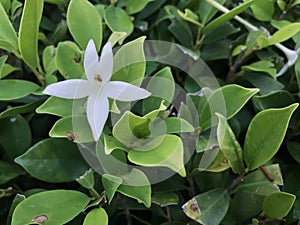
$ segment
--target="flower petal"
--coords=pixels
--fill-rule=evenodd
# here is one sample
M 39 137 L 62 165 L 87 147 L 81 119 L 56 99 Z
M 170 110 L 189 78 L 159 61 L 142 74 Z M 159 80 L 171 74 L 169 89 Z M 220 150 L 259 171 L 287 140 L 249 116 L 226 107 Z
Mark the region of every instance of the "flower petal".
M 97 95 L 95 94 L 90 95 L 87 102 L 87 109 L 86 107 L 87 118 L 91 128 L 95 141 L 97 141 L 99 138 L 103 130 L 105 124 L 108 117 L 109 111 L 109 102 L 106 96 L 102 96 L 101 93 Z
M 112 47 L 110 42 L 109 42 L 105 44 L 102 50 L 102 52 L 100 58 L 100 71 L 98 71 L 99 74 L 102 78 L 103 82 L 109 81 L 112 75 L 113 67 L 113 56 Z
M 99 57 L 97 52 L 96 47 L 93 40 L 91 38 L 88 43 L 85 51 L 84 60 L 84 65 L 85 73 L 87 77 L 87 79 L 91 81 L 94 80 L 94 75 L 99 73 L 101 68 L 99 62 Z
M 133 101 L 146 98 L 150 96 L 152 94 L 151 93 L 144 89 L 128 83 L 119 81 L 111 81 L 105 85 L 103 91 L 105 95 L 113 99 L 114 99 L 122 101 Z
M 63 98 L 70 99 L 75 99 L 82 98 L 88 96 L 91 91 L 90 83 L 86 80 L 76 79 L 69 79 L 71 80 L 67 80 L 52 84 L 47 86 L 43 92 L 45 94 Z

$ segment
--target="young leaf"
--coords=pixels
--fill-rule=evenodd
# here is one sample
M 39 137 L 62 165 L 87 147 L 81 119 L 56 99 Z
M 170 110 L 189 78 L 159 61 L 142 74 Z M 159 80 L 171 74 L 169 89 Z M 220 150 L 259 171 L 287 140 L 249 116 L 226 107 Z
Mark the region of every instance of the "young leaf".
M 263 203 L 263 211 L 265 215 L 269 218 L 274 219 L 280 219 L 284 217 L 288 214 L 292 207 L 296 199 L 296 196 L 285 192 L 277 192 L 267 196 Z
M 285 26 L 273 34 L 271 38 L 269 40 L 269 45 L 273 45 L 284 41 L 292 37 L 297 33 L 300 31 L 300 23 L 292 23 L 286 26 Z
M 88 42 L 91 38 L 93 40 L 96 46 L 97 51 L 99 52 L 102 41 L 102 25 L 101 18 L 97 10 L 94 5 L 92 5 L 89 1 L 85 0 L 71 0 L 68 8 L 67 15 L 67 21 L 68 27 L 74 39 L 82 49 L 85 49 Z
M 35 68 L 39 66 L 38 43 L 39 27 L 42 15 L 43 10 L 44 0 L 26 0 L 25 3 L 20 25 L 19 38 L 19 46 L 21 54 L 23 59 L 30 67 Z
M 219 121 L 217 131 L 217 136 L 219 145 L 221 150 L 225 156 L 228 161 L 229 164 L 233 171 L 234 172 L 238 174 L 242 172 L 244 169 L 242 153 L 242 149 L 241 149 L 240 145 L 236 139 L 234 134 L 229 125 L 225 117 L 220 114 L 217 114 Z
M 284 137 L 292 114 L 298 106 L 299 104 L 295 103 L 287 107 L 278 109 L 270 109 L 262 111 L 255 116 L 252 120 L 248 128 L 245 140 L 244 147 L 244 159 L 247 165 L 249 170 L 255 169 L 262 165 L 268 161 L 272 158 L 279 148 L 282 142 Z
M 1 28 L 0 37 L 0 48 L 1 48 L 10 52 L 12 52 L 18 55 L 18 39 L 15 31 L 4 9 L 1 3 L 0 6 L 0 30 Z
M 50 191 L 46 191 L 35 194 L 29 197 L 18 204 L 13 214 L 12 219 L 12 225 L 29 224 L 44 224 L 64 224 L 71 220 L 75 217 L 85 208 L 89 201 L 89 197 L 82 193 L 77 191 L 71 190 L 52 190 Z
M 106 192 L 107 197 L 109 201 L 109 203 L 111 202 L 114 196 L 114 195 L 118 188 L 122 183 L 122 178 L 112 175 L 108 174 L 104 174 L 102 177 L 102 183 L 104 188 Z
M 83 225 L 96 225 L 94 224 L 101 225 L 108 225 L 108 216 L 106 212 L 103 208 L 96 208 L 89 212 L 85 218 Z
M 226 213 L 229 207 L 230 199 L 227 191 L 219 188 L 217 188 L 196 196 L 191 200 L 182 206 L 184 212 L 187 216 L 196 221 L 204 225 L 216 225 L 220 224 Z

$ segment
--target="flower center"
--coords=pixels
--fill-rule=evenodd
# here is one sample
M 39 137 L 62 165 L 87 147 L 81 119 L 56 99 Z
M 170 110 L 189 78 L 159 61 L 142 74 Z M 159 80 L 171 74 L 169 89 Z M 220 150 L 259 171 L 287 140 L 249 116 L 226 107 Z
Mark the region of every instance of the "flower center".
M 100 84 L 102 81 L 102 79 L 100 75 L 99 74 L 95 74 L 94 77 L 94 81 L 95 79 L 96 83 Z

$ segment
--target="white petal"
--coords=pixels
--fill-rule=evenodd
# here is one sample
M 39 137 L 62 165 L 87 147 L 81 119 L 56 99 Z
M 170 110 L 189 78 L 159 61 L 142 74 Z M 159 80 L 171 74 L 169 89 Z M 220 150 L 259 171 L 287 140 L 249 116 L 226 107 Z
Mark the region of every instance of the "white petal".
M 89 81 L 94 79 L 94 75 L 99 73 L 100 71 L 99 57 L 97 52 L 96 47 L 93 40 L 91 38 L 88 43 L 85 51 L 84 60 L 84 67 L 86 75 Z
M 71 80 L 67 80 L 52 84 L 47 86 L 43 92 L 45 94 L 63 98 L 70 99 L 75 99 L 82 98 L 88 96 L 91 91 L 91 88 L 89 82 L 85 80 L 77 79 L 69 79 Z
M 133 101 L 146 98 L 150 96 L 152 94 L 151 93 L 144 89 L 128 83 L 119 81 L 111 81 L 104 86 L 103 92 L 104 92 L 106 96 L 110 97 L 110 98 L 122 101 Z
M 112 47 L 110 42 L 109 42 L 103 47 L 102 52 L 100 58 L 100 71 L 98 72 L 99 74 L 102 78 L 103 82 L 109 81 L 111 77 L 113 69 L 113 56 Z
M 86 110 L 88 121 L 92 130 L 93 136 L 96 142 L 98 140 L 101 134 L 109 114 L 109 102 L 108 100 L 105 96 L 93 94 L 89 96 L 87 103 L 87 108 Z

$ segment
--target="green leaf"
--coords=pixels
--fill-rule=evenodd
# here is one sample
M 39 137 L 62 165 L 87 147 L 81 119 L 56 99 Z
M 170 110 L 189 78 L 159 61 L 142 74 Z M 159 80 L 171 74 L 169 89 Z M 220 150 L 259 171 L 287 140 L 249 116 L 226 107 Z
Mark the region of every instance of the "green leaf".
M 72 220 L 76 216 L 85 208 L 89 201 L 89 197 L 82 193 L 77 191 L 71 190 L 52 190 L 35 194 L 22 201 L 16 208 L 13 214 L 12 221 L 12 225 L 29 224 L 35 223 L 42 224 L 64 224 Z
M 216 225 L 220 224 L 226 213 L 229 207 L 230 199 L 227 191 L 219 188 L 217 188 L 196 196 L 191 200 L 184 204 L 182 207 L 185 214 L 192 219 L 204 225 Z
M 180 17 L 185 20 L 194 24 L 200 27 L 204 26 L 200 23 L 199 24 L 199 19 L 197 15 L 192 11 L 188 9 L 185 9 L 185 13 L 184 13 L 179 10 L 177 11 Z
M 24 97 L 37 91 L 40 87 L 36 84 L 35 83 L 23 80 L 12 79 L 8 79 L 6 80 L 0 80 L 0 100 L 5 101 L 9 100 L 18 99 Z
M 94 173 L 92 169 L 88 169 L 90 170 L 85 171 L 85 173 L 78 178 L 76 178 L 76 181 L 82 186 L 88 189 L 92 189 L 94 186 L 95 181 L 94 180 Z
M 18 39 L 15 31 L 10 21 L 8 16 L 5 11 L 1 3 L 0 6 L 0 30 L 1 28 L 0 37 L 0 48 L 1 48 L 8 51 L 9 52 L 13 52 L 13 53 L 18 55 Z
M 51 74 L 55 72 L 57 69 L 55 54 L 56 54 L 56 50 L 54 46 L 52 45 L 50 45 L 45 48 L 43 52 L 43 66 L 47 74 Z
M 289 152 L 294 159 L 299 163 L 300 163 L 300 143 L 292 141 L 291 141 L 287 143 L 287 147 Z
M 286 26 L 285 26 L 273 34 L 269 40 L 269 45 L 273 45 L 278 43 L 283 42 L 294 36 L 294 35 L 300 31 L 300 23 L 292 23 Z
M 119 186 L 118 191 L 119 192 L 129 197 L 136 199 L 139 203 L 143 203 L 148 209 L 151 205 L 151 186 L 149 181 L 145 174 L 141 171 L 137 169 L 133 168 L 130 172 L 122 176 L 123 183 Z
M 28 173 L 34 177 L 43 181 L 56 183 L 63 182 L 68 182 L 73 181 L 85 172 L 89 168 L 84 160 L 77 147 L 77 145 L 66 139 L 51 138 L 49 139 L 45 139 L 39 142 L 30 148 L 27 152 L 15 159 L 15 162 L 22 166 Z
M 148 3 L 153 1 L 155 0 L 129 0 L 126 5 L 126 11 L 129 15 L 137 13 L 143 10 Z
M 83 225 L 96 225 L 94 224 L 101 225 L 108 225 L 108 216 L 106 212 L 103 208 L 96 208 L 89 212 L 85 218 Z
M 242 151 L 240 145 L 236 139 L 235 135 L 227 122 L 225 117 L 220 114 L 217 114 L 219 121 L 217 131 L 217 136 L 219 145 L 221 150 L 228 161 L 228 162 L 234 173 L 240 174 L 244 169 Z
M 83 63 L 83 59 L 82 59 L 80 50 L 76 44 L 72 42 L 68 41 L 64 41 L 66 42 L 60 42 L 58 45 L 56 55 L 55 57 L 57 68 L 61 74 L 65 79 L 79 79 L 83 77 L 84 76 Z
M 166 133 L 174 133 L 189 132 L 193 132 L 195 129 L 192 125 L 185 120 L 181 118 L 177 117 L 167 117 L 169 118 L 165 118 L 161 121 L 166 124 L 165 125 L 167 129 Z
M 7 55 L 3 55 L 5 56 L 1 56 L 0 59 L 0 76 L 2 73 L 2 71 L 6 61 L 8 57 Z
M 124 32 L 127 34 L 126 37 L 130 35 L 133 32 L 134 26 L 130 18 L 126 12 L 122 9 L 120 7 L 116 7 L 111 5 L 108 8 L 107 6 L 105 13 L 104 18 L 107 25 L 112 32 Z
M 146 63 L 143 46 L 145 37 L 141 37 L 139 38 L 127 43 L 120 48 L 114 56 L 114 63 L 113 74 L 111 80 L 118 81 L 122 81 L 134 84 L 135 85 L 140 86 L 141 83 L 144 77 L 145 72 L 146 68 Z
M 28 123 L 22 116 L 18 115 L 14 117 L 7 117 L 3 119 L 0 120 L 0 142 L 5 151 L 10 158 L 13 159 L 27 151 L 31 144 L 31 131 Z
M 20 175 L 24 174 L 22 173 L 24 172 L 17 167 L 6 162 L 2 161 L 0 161 L 0 172 L 1 170 L 0 177 L 0 184 L 4 184 Z
M 30 67 L 35 68 L 39 67 L 38 41 L 39 27 L 42 15 L 43 10 L 44 0 L 26 0 L 24 5 L 23 14 L 21 19 L 19 35 L 19 46 L 21 54 L 23 59 Z
M 244 147 L 244 159 L 247 165 L 249 170 L 253 170 L 262 165 L 268 161 L 272 158 L 279 148 L 282 142 L 286 132 L 288 125 L 290 119 L 292 114 L 298 106 L 299 104 L 296 103 L 287 107 L 278 109 L 270 109 L 262 111 L 255 116 L 252 120 L 248 128 L 245 140 Z
M 154 203 L 162 207 L 173 205 L 177 205 L 179 201 L 179 198 L 177 194 L 173 192 L 169 192 L 165 193 L 166 192 L 162 192 L 160 193 L 154 193 L 152 196 L 152 203 Z
M 227 21 L 233 18 L 237 15 L 244 11 L 246 9 L 250 7 L 253 3 L 257 1 L 258 0 L 250 0 L 246 2 L 241 4 L 228 12 L 218 17 L 212 21 L 207 25 L 204 27 L 203 32 L 204 34 L 207 33 L 212 30 L 216 28 L 222 24 L 223 24 Z
M 115 193 L 119 187 L 122 183 L 122 178 L 112 175 L 108 174 L 104 174 L 102 177 L 102 183 L 104 188 L 106 192 L 107 197 L 109 201 L 110 204 L 112 200 L 115 194 Z
M 86 99 L 81 99 L 75 100 L 59 98 L 54 96 L 51 96 L 39 107 L 36 110 L 37 113 L 45 113 L 55 115 L 62 117 L 66 117 L 68 116 L 80 114 L 84 114 L 85 112 L 85 103 Z
M 216 8 L 209 4 L 208 3 L 207 1 L 200 1 L 199 4 L 199 8 L 198 13 L 200 17 L 202 23 L 205 24 L 211 20 L 218 11 Z M 222 5 L 224 4 L 226 0 L 217 0 L 215 1 Z
M 292 207 L 296 199 L 296 196 L 285 192 L 276 192 L 278 193 L 274 193 L 269 196 L 267 196 L 263 203 L 263 211 L 265 215 L 269 218 L 274 219 L 280 219 L 284 217 L 288 214 Z
M 81 48 L 81 49 L 85 49 L 87 44 L 90 39 L 93 39 L 97 49 L 99 52 L 102 41 L 102 23 L 101 18 L 97 10 L 93 4 L 86 0 L 71 0 L 68 8 L 67 15 L 67 21 L 68 27 L 72 36 Z
M 87 119 L 86 115 L 73 115 L 75 116 L 70 116 L 64 117 L 58 120 L 53 126 L 49 133 L 50 138 L 51 137 L 67 137 L 71 138 L 75 142 L 84 143 L 88 142 L 92 142 L 94 140 L 93 137 L 91 129 Z
M 202 109 L 200 116 L 200 125 L 203 130 L 207 129 L 217 124 L 217 119 L 215 115 L 216 112 L 221 114 L 228 119 L 232 118 L 233 116 L 237 114 L 240 110 L 247 102 L 251 97 L 259 91 L 258 89 L 250 88 L 245 88 L 241 86 L 233 84 L 229 84 L 218 89 L 211 94 L 208 98 L 206 103 Z
M 271 20 L 273 16 L 275 9 L 275 0 L 264 0 L 262 1 L 256 1 L 251 7 L 251 9 L 255 18 L 258 20 L 266 22 Z
M 104 140 L 105 152 L 106 154 L 110 154 L 113 151 L 117 149 L 119 149 L 123 150 L 127 152 L 129 149 L 124 145 L 112 136 L 107 136 L 109 135 L 101 134 L 104 136 Z
M 213 149 L 209 149 L 204 152 L 199 154 L 201 157 L 201 161 L 200 161 L 198 170 L 200 171 L 219 172 L 223 171 L 229 168 L 230 168 L 228 161 L 224 155 L 222 151 L 221 152 L 219 148 L 211 148 Z
M 242 70 L 247 71 L 254 71 L 267 73 L 269 75 L 273 78 L 275 79 L 276 71 L 278 71 L 274 68 L 274 64 L 269 61 L 265 60 L 260 60 L 262 61 L 255 62 L 251 64 L 246 66 L 242 66 Z
M 18 106 L 6 109 L 6 110 L 0 113 L 0 119 L 3 118 L 10 117 L 14 117 L 18 115 L 19 114 L 27 113 L 32 112 L 39 106 L 42 104 L 43 100 L 39 100 L 41 101 L 37 101 L 20 106 Z
M 133 150 L 129 151 L 128 155 L 128 159 L 133 163 L 144 166 L 151 167 L 160 166 L 164 166 L 169 168 L 177 172 L 183 177 L 187 174 L 184 167 L 183 148 L 183 144 L 181 140 L 178 136 L 172 135 L 163 135 L 165 136 L 160 136 L 153 139 L 149 142 L 155 146 L 152 150 L 143 151 L 145 150 L 138 151 L 140 150 Z

